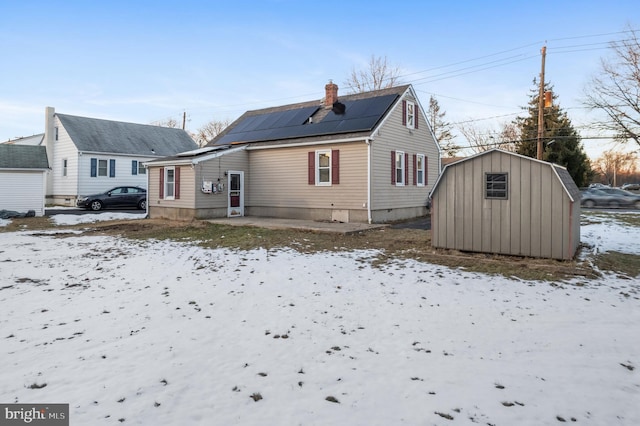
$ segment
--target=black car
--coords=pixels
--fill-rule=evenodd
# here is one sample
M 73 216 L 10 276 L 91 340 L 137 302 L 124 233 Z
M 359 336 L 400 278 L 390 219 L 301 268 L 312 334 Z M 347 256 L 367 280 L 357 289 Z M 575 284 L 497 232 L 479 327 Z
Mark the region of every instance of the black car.
M 117 207 L 136 207 L 143 210 L 146 209 L 147 196 L 145 188 L 131 186 L 120 186 L 111 189 L 103 193 L 86 196 L 80 196 L 75 204 L 79 207 L 98 211 L 104 208 Z

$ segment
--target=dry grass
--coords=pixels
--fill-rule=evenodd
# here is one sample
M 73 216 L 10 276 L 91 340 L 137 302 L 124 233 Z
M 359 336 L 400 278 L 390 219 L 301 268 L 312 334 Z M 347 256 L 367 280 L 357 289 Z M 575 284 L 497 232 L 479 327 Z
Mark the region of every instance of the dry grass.
M 65 227 L 71 229 L 84 229 L 86 233 L 116 235 L 135 240 L 151 239 L 190 242 L 209 248 L 226 248 L 240 250 L 260 248 L 271 250 L 283 248 L 291 248 L 303 253 L 330 251 L 374 250 L 370 260 L 374 266 L 381 267 L 396 259 L 413 259 L 474 272 L 511 277 L 516 279 L 556 281 L 577 277 L 594 277 L 598 274 L 589 266 L 575 261 L 571 262 L 463 252 L 431 248 L 430 231 L 425 230 L 384 228 L 346 235 L 298 230 L 275 230 L 256 227 L 219 225 L 203 221 L 181 222 L 153 219 L 99 222 Z M 14 231 L 22 229 L 47 229 L 53 227 L 47 218 L 14 219 L 3 231 Z M 594 263 L 601 268 L 606 265 Z M 64 237 L 70 234 L 59 234 Z

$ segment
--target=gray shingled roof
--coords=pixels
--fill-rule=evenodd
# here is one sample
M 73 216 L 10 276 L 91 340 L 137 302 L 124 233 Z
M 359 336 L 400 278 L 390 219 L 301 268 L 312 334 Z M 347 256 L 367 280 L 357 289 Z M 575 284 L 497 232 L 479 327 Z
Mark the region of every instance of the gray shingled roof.
M 49 168 L 45 146 L 16 145 L 12 144 L 0 144 L 0 169 L 45 169 Z
M 63 114 L 56 114 L 79 151 L 86 152 L 95 152 L 149 156 L 168 156 L 195 149 L 197 145 L 184 130 L 164 127 L 81 117 Z

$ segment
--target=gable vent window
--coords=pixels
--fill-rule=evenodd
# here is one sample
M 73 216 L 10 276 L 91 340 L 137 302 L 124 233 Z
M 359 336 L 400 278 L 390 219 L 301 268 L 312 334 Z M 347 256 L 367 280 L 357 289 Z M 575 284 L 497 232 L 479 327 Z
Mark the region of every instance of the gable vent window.
M 490 199 L 501 199 L 505 200 L 508 199 L 508 173 L 485 173 L 485 198 Z

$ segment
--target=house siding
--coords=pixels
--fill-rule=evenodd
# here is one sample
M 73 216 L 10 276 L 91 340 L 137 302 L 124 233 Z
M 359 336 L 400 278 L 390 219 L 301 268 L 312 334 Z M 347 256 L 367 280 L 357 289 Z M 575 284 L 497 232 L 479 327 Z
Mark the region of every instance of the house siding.
M 0 170 L 0 202 L 0 210 L 7 210 L 25 213 L 31 210 L 35 211 L 36 216 L 43 216 L 46 184 L 46 172 L 42 171 L 10 171 Z
M 245 201 L 250 215 L 260 216 L 289 217 L 318 220 L 367 221 L 367 145 L 362 142 L 339 143 L 300 147 L 285 147 L 270 149 L 258 149 L 250 151 L 250 168 L 251 176 L 260 176 L 260 179 L 249 179 L 247 184 L 245 175 L 245 186 L 248 190 Z M 308 153 L 318 150 L 339 150 L 339 183 L 328 186 L 310 185 L 308 179 Z
M 579 200 L 572 201 L 550 165 L 519 156 L 497 151 L 449 166 L 441 177 L 433 196 L 432 225 L 432 246 L 469 251 L 562 259 L 570 259 L 575 255 L 579 241 L 579 230 L 575 222 L 579 222 Z M 508 173 L 508 199 L 503 200 L 484 198 L 484 176 L 487 172 Z
M 53 118 L 54 127 L 58 127 L 58 140 L 56 140 L 52 134 L 49 142 L 52 146 L 49 152 L 53 154 L 49 160 L 51 171 L 48 178 L 52 181 L 48 188 L 47 197 L 49 203 L 59 204 L 73 206 L 78 194 L 78 181 L 79 153 L 68 134 L 65 130 L 57 117 Z M 62 164 L 64 159 L 67 159 L 67 176 L 63 176 Z M 91 193 L 85 193 L 82 195 L 87 195 Z
M 196 204 L 197 211 L 194 217 L 201 218 L 211 218 L 226 217 L 228 213 L 227 209 L 228 203 L 228 176 L 225 174 L 230 170 L 244 172 L 244 180 L 245 208 L 247 203 L 248 185 L 250 179 L 248 153 L 244 150 L 238 152 L 222 155 L 216 158 L 206 161 L 194 165 L 195 171 L 195 179 L 193 191 L 195 192 Z M 218 193 L 203 193 L 201 189 L 203 181 L 211 181 L 215 184 L 219 183 L 223 183 L 223 190 Z M 184 185 L 180 185 L 185 189 Z
M 163 218 L 179 220 L 189 220 L 198 217 L 195 206 L 196 195 L 194 189 L 196 186 L 196 176 L 195 169 L 189 165 L 176 166 L 180 168 L 180 199 L 168 200 L 160 197 L 160 173 L 161 167 L 154 166 L 147 169 L 149 177 L 149 188 L 147 189 L 148 209 L 150 218 Z
M 147 162 L 149 158 L 134 157 L 118 155 L 100 154 L 82 153 L 78 158 L 79 170 L 78 168 L 79 178 L 77 179 L 78 185 L 78 194 L 83 195 L 93 194 L 103 192 L 115 186 L 138 186 L 146 189 L 147 183 L 147 178 L 146 174 L 132 175 L 132 161 Z M 94 157 L 97 160 L 107 160 L 107 176 L 91 176 L 91 161 Z M 115 177 L 110 177 L 109 164 L 110 160 L 115 160 Z
M 427 214 L 426 209 L 429 194 L 439 174 L 439 149 L 431 133 L 429 124 L 425 118 L 424 112 L 420 109 L 418 129 L 408 129 L 403 123 L 403 114 L 402 101 L 398 100 L 393 111 L 389 114 L 371 143 L 372 178 L 371 205 L 373 222 L 383 222 L 391 220 L 398 220 Z M 391 167 L 390 160 L 392 151 L 402 151 L 409 154 L 409 161 L 406 165 L 409 169 L 408 180 L 404 186 L 397 186 L 392 184 Z M 419 186 L 413 185 L 413 154 L 425 154 L 427 169 L 425 186 Z M 408 94 L 403 99 L 412 101 L 419 105 L 419 101 Z

